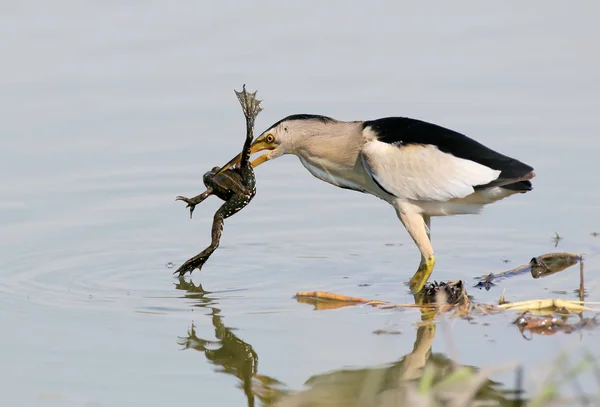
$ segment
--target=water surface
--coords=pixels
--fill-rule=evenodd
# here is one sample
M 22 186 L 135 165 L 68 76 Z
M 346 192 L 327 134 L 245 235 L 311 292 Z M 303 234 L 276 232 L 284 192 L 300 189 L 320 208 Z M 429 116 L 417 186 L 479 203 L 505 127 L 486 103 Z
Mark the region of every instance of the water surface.
M 376 198 L 331 187 L 312 178 L 294 157 L 284 157 L 257 169 L 258 195 L 246 209 L 226 222 L 221 246 L 190 284 L 173 278 L 167 263 L 179 264 L 208 245 L 212 215 L 220 203 L 214 198 L 198 207 L 192 221 L 176 196 L 200 193 L 203 172 L 226 161 L 241 148 L 244 132 L 242 116 L 233 89 L 258 89 L 264 108 L 256 123 L 259 130 L 292 113 L 318 113 L 349 120 L 399 115 L 424 119 L 452 128 L 536 167 L 535 191 L 490 206 L 480 215 L 433 220 L 433 243 L 438 259 L 434 280 L 462 279 L 472 284 L 476 275 L 510 269 L 540 254 L 559 250 L 586 254 L 586 287 L 590 300 L 598 300 L 599 238 L 598 189 L 600 62 L 597 51 L 597 3 L 530 2 L 412 4 L 308 1 L 293 5 L 270 1 L 205 3 L 191 2 L 87 3 L 58 1 L 2 5 L 0 100 L 2 135 L 0 139 L 0 323 L 2 404 L 25 406 L 155 406 L 183 403 L 230 406 L 260 404 L 270 396 L 305 391 L 302 396 L 319 398 L 319 390 L 336 397 L 384 371 L 395 376 L 416 342 L 441 362 L 452 357 L 460 363 L 483 368 L 514 360 L 524 364 L 532 393 L 559 351 L 591 349 L 598 356 L 596 331 L 524 339 L 512 324 L 514 313 L 471 321 L 451 320 L 424 341 L 416 328 L 419 310 L 379 310 L 363 306 L 318 312 L 292 298 L 297 291 L 320 290 L 400 302 L 413 301 L 405 284 L 419 262 L 418 252 L 392 210 Z M 539 281 L 525 275 L 509 279 L 490 291 L 469 289 L 478 301 L 493 303 L 503 287 L 510 301 L 550 296 L 573 300 L 579 283 L 577 267 Z M 513 385 L 515 377 L 510 373 L 495 377 L 501 390 Z M 587 391 L 598 390 L 591 375 L 580 382 Z M 320 374 L 341 385 L 318 387 Z M 381 329 L 400 331 L 397 335 L 373 335 Z M 564 237 L 555 248 L 554 232 Z M 345 369 L 355 372 L 337 380 Z

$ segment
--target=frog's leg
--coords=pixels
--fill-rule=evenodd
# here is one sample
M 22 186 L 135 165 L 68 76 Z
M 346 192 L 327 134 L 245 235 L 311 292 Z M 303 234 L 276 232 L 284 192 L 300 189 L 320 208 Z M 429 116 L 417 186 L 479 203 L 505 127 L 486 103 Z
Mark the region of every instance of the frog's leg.
M 256 181 L 255 176 L 252 165 L 249 161 L 246 166 L 239 169 L 242 181 L 243 187 L 245 188 L 248 195 L 248 202 L 253 198 L 256 193 Z
M 256 99 L 256 91 L 252 93 L 247 92 L 244 84 L 241 92 L 234 91 L 241 105 L 246 121 L 246 139 L 241 154 L 240 167 L 244 167 L 249 164 L 251 153 L 251 146 L 253 139 L 253 132 L 255 119 L 262 109 L 260 106 L 260 100 Z
M 182 276 L 189 271 L 190 273 L 196 268 L 200 269 L 208 259 L 213 252 L 218 248 L 224 224 L 224 220 L 241 210 L 249 202 L 250 197 L 246 195 L 234 195 L 218 209 L 213 218 L 212 233 L 212 240 L 210 245 L 199 254 L 189 259 L 173 273 Z
M 192 218 L 192 214 L 194 210 L 196 205 L 200 203 L 213 193 L 213 189 L 209 187 L 206 191 L 192 198 L 187 198 L 182 196 L 178 196 L 177 195 L 176 200 L 180 200 L 186 202 L 188 207 L 190 208 L 190 218 Z

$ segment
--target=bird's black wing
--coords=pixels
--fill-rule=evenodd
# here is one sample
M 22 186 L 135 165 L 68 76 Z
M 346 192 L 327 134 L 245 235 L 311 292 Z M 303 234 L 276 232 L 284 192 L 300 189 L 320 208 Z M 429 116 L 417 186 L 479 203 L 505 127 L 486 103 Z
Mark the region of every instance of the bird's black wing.
M 402 117 L 387 117 L 364 122 L 363 127 L 372 129 L 376 133 L 378 141 L 400 146 L 414 144 L 434 145 L 441 151 L 452 155 L 456 157 L 473 161 L 495 170 L 501 171 L 500 177 L 491 184 L 501 185 L 510 180 L 519 180 L 529 174 L 534 168 L 517 160 L 499 153 L 460 133 L 434 124 L 414 119 Z M 519 189 L 526 189 L 526 184 L 518 184 Z M 489 184 L 478 187 L 488 187 L 493 185 Z M 529 190 L 532 184 L 528 183 Z

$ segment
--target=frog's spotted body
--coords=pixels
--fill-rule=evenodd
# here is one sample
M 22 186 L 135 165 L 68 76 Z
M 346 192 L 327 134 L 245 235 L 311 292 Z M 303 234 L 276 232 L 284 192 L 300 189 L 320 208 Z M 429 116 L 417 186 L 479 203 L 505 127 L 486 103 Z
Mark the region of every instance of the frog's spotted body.
M 196 268 L 200 269 L 210 256 L 218 247 L 223 228 L 224 220 L 243 209 L 252 200 L 256 193 L 256 184 L 254 172 L 250 160 L 250 145 L 252 141 L 254 120 L 257 114 L 262 110 L 259 106 L 260 102 L 255 99 L 255 94 L 248 94 L 244 88 L 242 92 L 236 92 L 242 106 L 246 120 L 247 134 L 242 155 L 242 159 L 239 168 L 231 168 L 217 175 L 221 167 L 215 167 L 203 175 L 203 181 L 208 190 L 193 198 L 179 196 L 175 199 L 185 201 L 190 209 L 190 217 L 192 216 L 195 206 L 211 195 L 215 195 L 225 202 L 217 211 L 214 216 L 212 230 L 212 242 L 205 250 L 185 262 L 174 272 L 181 276 L 188 272 L 192 272 Z
M 235 170 L 229 169 L 218 175 L 214 176 L 220 169 L 220 167 L 215 167 L 210 171 L 206 172 L 203 177 L 204 184 L 208 188 L 212 188 L 213 194 L 223 200 L 228 202 L 232 199 L 237 202 L 243 202 L 245 207 L 256 193 L 254 172 L 249 162 L 246 169 Z

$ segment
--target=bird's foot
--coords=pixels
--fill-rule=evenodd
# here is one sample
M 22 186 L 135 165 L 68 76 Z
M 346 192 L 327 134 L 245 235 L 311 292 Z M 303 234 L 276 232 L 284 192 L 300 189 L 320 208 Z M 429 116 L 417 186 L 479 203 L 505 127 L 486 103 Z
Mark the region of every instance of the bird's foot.
M 411 279 L 409 283 L 409 286 L 413 295 L 419 294 L 425 285 L 428 279 L 432 273 L 435 263 L 435 257 L 436 256 L 432 255 L 428 258 L 422 260 L 419 267 L 417 271 Z
M 185 275 L 188 271 L 190 274 L 197 268 L 199 271 L 208 259 L 208 256 L 200 254 L 189 259 L 180 266 L 173 274 L 177 274 L 181 277 Z
M 199 197 L 189 198 L 182 196 L 177 196 L 175 200 L 179 200 L 184 202 L 187 203 L 186 208 L 190 207 L 190 220 L 192 217 L 192 215 L 196 205 L 200 203 L 204 199 L 199 199 Z
M 252 93 L 247 92 L 244 84 L 241 92 L 235 91 L 237 97 L 242 107 L 245 117 L 253 121 L 262 109 L 260 106 L 260 100 L 256 99 L 256 91 Z

